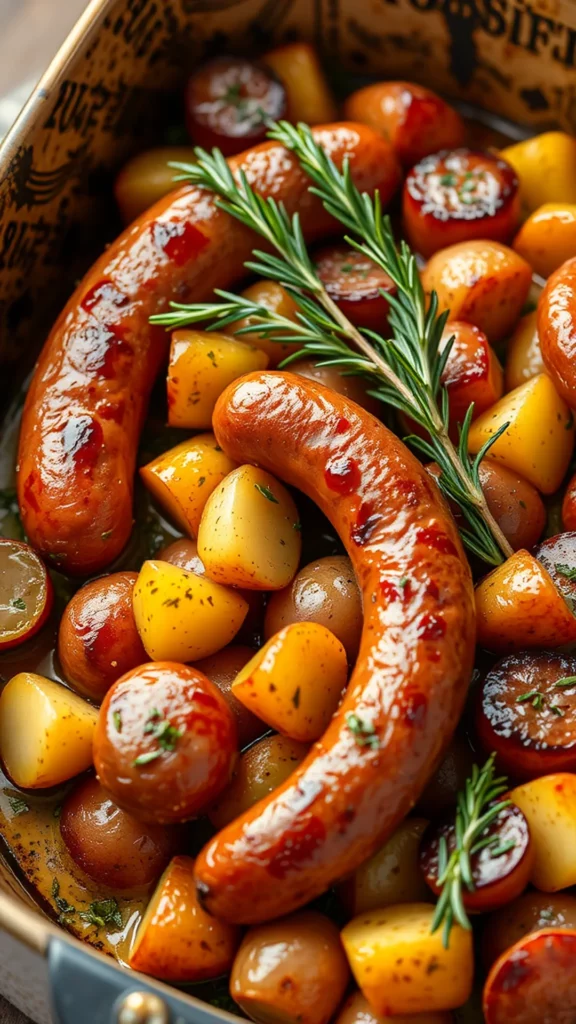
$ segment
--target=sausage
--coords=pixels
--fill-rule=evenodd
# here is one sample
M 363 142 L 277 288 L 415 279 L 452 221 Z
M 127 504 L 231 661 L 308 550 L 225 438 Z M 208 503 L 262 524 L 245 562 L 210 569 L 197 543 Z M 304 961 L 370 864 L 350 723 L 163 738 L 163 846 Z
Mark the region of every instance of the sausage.
M 576 1018 L 576 930 L 560 928 L 546 928 L 526 936 L 502 954 L 493 966 L 485 984 L 483 994 L 483 1008 L 486 1024 L 571 1024 Z
M 253 233 L 215 205 L 215 197 L 188 185 L 161 200 L 128 228 L 99 258 L 74 293 L 56 323 L 41 353 L 25 404 L 19 447 L 18 498 L 25 529 L 32 543 L 68 574 L 87 575 L 101 570 L 120 553 L 131 531 L 133 481 L 137 443 L 154 377 L 166 355 L 169 336 L 163 328 L 148 324 L 150 315 L 164 311 L 170 298 L 182 302 L 207 300 L 215 287 L 226 287 L 241 277 L 256 240 Z M 284 202 L 289 213 L 299 211 L 307 239 L 319 238 L 333 223 L 318 199 L 309 193 L 308 180 L 293 157 L 278 143 L 264 143 L 229 161 L 233 169 L 243 168 L 256 191 Z M 391 145 L 370 128 L 348 122 L 316 128 L 313 133 L 339 165 L 348 154 L 356 184 L 364 191 L 378 189 L 385 204 L 399 183 L 399 169 Z
M 198 889 L 204 907 L 219 918 L 249 924 L 276 917 L 303 905 L 358 866 L 382 844 L 414 804 L 451 737 L 463 705 L 473 659 L 475 634 L 471 575 L 453 522 L 433 481 L 404 445 L 380 422 L 333 391 L 289 373 L 264 372 L 245 377 L 228 388 L 215 407 L 214 428 L 219 444 L 238 462 L 256 461 L 311 497 L 338 530 L 350 557 L 363 595 L 364 625 L 358 660 L 344 700 L 323 737 L 292 776 L 280 788 L 227 827 L 208 844 L 195 864 Z
M 572 408 L 576 408 L 576 257 L 567 261 L 549 277 L 540 297 L 537 314 L 537 327 L 542 355 L 546 368 L 559 393 Z

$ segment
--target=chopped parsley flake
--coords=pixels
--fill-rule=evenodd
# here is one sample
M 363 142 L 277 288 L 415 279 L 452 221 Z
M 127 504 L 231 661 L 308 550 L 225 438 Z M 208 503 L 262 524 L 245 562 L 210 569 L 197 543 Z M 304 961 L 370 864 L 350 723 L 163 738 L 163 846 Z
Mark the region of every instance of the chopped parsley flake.
M 373 724 L 360 718 L 356 713 L 348 712 L 346 716 L 347 726 L 353 734 L 356 742 L 360 746 L 368 746 L 374 749 L 378 749 L 379 745 L 379 739 L 377 735 Z
M 79 917 L 88 923 L 93 925 L 98 929 L 106 927 L 108 925 L 112 925 L 118 929 L 122 928 L 123 922 L 122 917 L 116 898 L 112 897 L 94 901 L 90 905 L 88 910 L 80 912 Z
M 269 501 L 276 504 L 279 504 L 279 502 L 270 489 L 266 486 L 255 483 L 255 488 Z

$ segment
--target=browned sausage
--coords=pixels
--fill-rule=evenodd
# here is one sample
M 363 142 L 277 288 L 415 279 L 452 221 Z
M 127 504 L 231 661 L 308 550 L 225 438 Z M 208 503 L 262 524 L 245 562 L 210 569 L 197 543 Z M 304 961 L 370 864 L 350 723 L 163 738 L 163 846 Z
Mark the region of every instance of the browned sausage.
M 215 411 L 215 431 L 220 445 L 239 462 L 256 461 L 314 499 L 338 530 L 350 556 L 363 597 L 364 625 L 359 655 L 346 697 L 324 736 L 287 782 L 216 836 L 195 863 L 199 893 L 207 910 L 224 919 L 248 923 L 270 919 L 303 905 L 360 864 L 379 847 L 414 804 L 449 741 L 461 711 L 472 666 L 475 636 L 471 576 L 453 523 L 433 481 L 404 445 L 373 417 L 330 390 L 291 374 L 265 372 L 244 377 L 221 396 Z
M 241 276 L 256 240 L 253 233 L 216 206 L 214 197 L 199 189 L 187 186 L 159 201 L 129 227 L 100 257 L 75 291 L 52 330 L 38 362 L 25 405 L 19 447 L 18 498 L 25 528 L 32 544 L 68 573 L 89 575 L 108 565 L 122 550 L 132 527 L 132 490 L 137 443 L 152 384 L 166 353 L 168 336 L 163 328 L 149 325 L 149 316 L 165 310 L 169 300 L 207 300 L 215 287 L 226 287 Z M 243 168 L 256 192 L 284 202 L 289 213 L 299 211 L 308 240 L 325 234 L 331 223 L 319 200 L 308 192 L 309 182 L 293 156 L 277 143 L 264 143 L 231 160 L 232 169 Z M 339 165 L 348 154 L 355 183 L 364 191 L 378 189 L 385 204 L 399 183 L 399 167 L 390 144 L 367 126 L 342 123 L 315 128 L 314 135 Z
M 505 952 L 495 963 L 485 984 L 483 996 L 483 1007 L 486 1024 L 572 1024 L 576 1018 L 576 931 L 562 928 L 546 928 L 525 937 Z

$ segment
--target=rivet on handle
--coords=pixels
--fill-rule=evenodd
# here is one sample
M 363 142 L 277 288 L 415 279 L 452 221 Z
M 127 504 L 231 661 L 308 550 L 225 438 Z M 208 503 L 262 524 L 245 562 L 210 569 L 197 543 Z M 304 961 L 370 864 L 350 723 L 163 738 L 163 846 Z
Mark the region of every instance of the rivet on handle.
M 165 1002 L 157 995 L 147 992 L 131 992 L 119 1001 L 117 1012 L 117 1024 L 170 1024 L 170 1012 Z

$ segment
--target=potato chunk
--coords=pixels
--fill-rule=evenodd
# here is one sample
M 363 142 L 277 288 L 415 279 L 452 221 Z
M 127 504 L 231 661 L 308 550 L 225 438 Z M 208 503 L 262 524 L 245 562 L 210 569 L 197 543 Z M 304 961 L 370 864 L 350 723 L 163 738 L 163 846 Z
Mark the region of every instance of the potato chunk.
M 15 784 L 23 788 L 45 788 L 60 784 L 90 767 L 92 763 L 92 738 L 99 712 L 79 696 L 60 684 L 31 672 L 20 672 L 7 683 L 0 697 L 0 757 L 8 774 Z
M 514 144 L 501 151 L 501 155 L 515 170 L 519 177 L 520 197 L 525 210 L 532 212 L 545 203 L 576 203 L 576 180 L 573 169 L 576 165 L 576 139 L 567 133 L 559 131 L 551 131 L 542 133 Z
M 415 903 L 395 906 L 364 913 L 355 918 L 343 929 L 341 937 L 353 973 L 360 988 L 375 1012 L 385 1017 L 397 1014 L 414 1014 L 422 1012 L 454 1009 L 462 1005 L 471 995 L 474 968 L 472 933 L 454 923 L 450 935 L 449 949 L 444 949 L 441 928 L 432 935 L 430 931 L 435 909 L 431 904 Z
M 379 850 L 370 858 L 358 867 L 355 872 L 338 887 L 339 896 L 351 915 L 357 915 L 375 909 L 399 904 L 431 901 L 433 897 L 425 881 L 419 862 L 419 853 L 421 841 L 428 824 L 427 819 L 410 817 L 404 820 Z
M 135 970 L 172 982 L 197 982 L 215 977 L 230 970 L 240 937 L 240 930 L 207 914 L 198 903 L 193 872 L 194 862 L 189 856 L 178 856 L 172 860 L 160 880 L 137 932 L 129 958 L 129 966 Z
M 550 494 L 559 488 L 568 468 L 574 445 L 574 417 L 568 406 L 558 394 L 550 378 L 542 373 L 519 386 L 478 417 L 471 426 L 469 438 L 469 450 L 475 454 L 506 422 L 509 426 L 491 448 L 489 454 L 490 459 L 501 463 L 527 480 L 544 494 Z
M 213 654 L 229 643 L 238 631 L 248 611 L 248 604 L 241 595 L 200 576 L 167 562 L 149 560 L 143 565 L 134 588 L 133 603 L 136 625 L 146 652 L 155 661 L 189 662 Z
M 510 792 L 510 798 L 522 811 L 528 821 L 535 852 L 535 857 L 531 880 L 535 887 L 545 892 L 554 892 L 576 884 L 576 775 L 569 773 L 558 773 L 535 779 L 517 787 Z
M 270 474 L 253 466 L 244 465 L 230 473 L 215 490 L 206 504 L 198 532 L 198 551 L 208 576 L 216 582 L 250 589 L 277 590 L 289 585 L 297 570 L 300 556 L 301 540 L 297 509 L 287 489 Z
M 290 624 L 272 637 L 239 672 L 232 686 L 234 696 L 269 725 L 284 735 L 304 743 L 313 741 L 322 735 L 338 705 L 347 680 L 347 658 L 343 644 L 325 627 L 313 621 Z
M 240 756 L 232 781 L 208 811 L 208 815 L 215 828 L 220 829 L 224 827 L 282 784 L 302 762 L 308 751 L 308 747 L 279 734 L 265 737 L 252 745 Z
M 162 454 L 140 469 L 140 475 L 145 485 L 159 504 L 182 530 L 191 536 L 196 537 L 203 509 L 212 491 L 236 465 L 218 445 L 214 434 L 207 432 L 185 441 Z
M 177 330 L 172 335 L 167 382 L 168 416 L 169 426 L 205 430 L 211 427 L 213 410 L 217 400 L 226 387 L 236 379 L 246 373 L 267 368 L 269 358 L 262 350 L 224 334 L 191 330 Z

